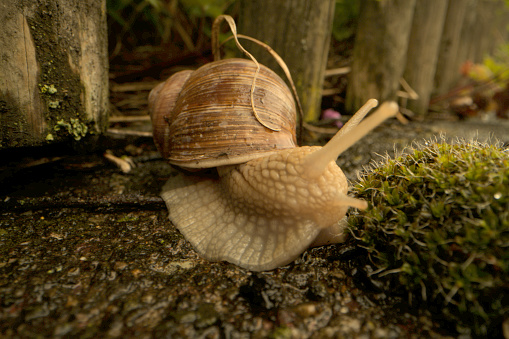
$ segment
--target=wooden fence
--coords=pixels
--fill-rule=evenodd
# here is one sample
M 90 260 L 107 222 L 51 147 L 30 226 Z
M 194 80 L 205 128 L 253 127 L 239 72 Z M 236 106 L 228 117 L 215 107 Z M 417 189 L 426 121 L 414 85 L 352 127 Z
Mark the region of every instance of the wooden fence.
M 395 100 L 403 78 L 418 95 L 418 99 L 408 100 L 408 108 L 421 115 L 426 115 L 430 96 L 444 94 L 456 85 L 461 77 L 460 69 L 465 62 L 482 63 L 485 57 L 495 52 L 501 45 L 509 43 L 509 7 L 504 0 L 362 0 L 361 13 L 354 51 L 354 57 L 347 95 L 347 107 L 352 111 L 371 96 L 383 100 Z
M 44 0 L 32 1 L 2 0 L 0 4 L 0 117 L 0 149 L 40 145 L 71 140 L 80 142 L 103 132 L 108 123 L 108 71 L 106 17 L 106 0 L 75 1 L 71 0 Z M 408 107 L 422 116 L 427 112 L 430 96 L 447 92 L 456 84 L 460 76 L 459 67 L 467 60 L 477 63 L 501 45 L 509 42 L 509 9 L 504 0 L 361 0 L 361 11 L 347 93 L 347 109 L 354 110 L 372 96 L 380 100 L 396 99 L 403 78 L 418 93 L 418 99 L 408 101 Z M 305 94 L 306 88 L 321 88 L 324 79 L 315 75 L 322 74 L 325 64 L 323 55 L 327 55 L 327 30 L 324 35 L 321 22 L 330 27 L 331 10 L 315 11 L 295 11 L 295 6 L 315 6 L 316 2 L 308 0 L 287 0 L 292 6 L 279 6 L 289 12 L 263 10 L 259 15 L 253 15 L 253 9 L 244 11 L 244 17 L 251 14 L 254 28 L 259 20 L 266 22 L 266 16 L 275 16 L 279 29 L 265 29 L 265 36 L 256 36 L 261 40 L 271 42 L 271 46 L 288 60 L 299 61 L 301 70 L 294 74 L 301 92 Z M 307 66 L 308 56 L 319 36 L 320 40 L 320 52 L 313 57 L 320 64 L 321 71 Z M 306 95 L 312 102 L 304 103 L 308 111 L 316 113 L 320 103 L 320 95 Z M 272 0 L 256 0 L 257 5 L 272 8 L 279 3 Z M 302 37 L 302 27 L 313 27 L 319 34 Z M 311 13 L 323 16 L 322 20 L 313 21 L 305 16 Z M 324 0 L 328 4 L 324 9 L 331 8 L 332 0 Z M 316 119 L 314 115 L 306 120 Z

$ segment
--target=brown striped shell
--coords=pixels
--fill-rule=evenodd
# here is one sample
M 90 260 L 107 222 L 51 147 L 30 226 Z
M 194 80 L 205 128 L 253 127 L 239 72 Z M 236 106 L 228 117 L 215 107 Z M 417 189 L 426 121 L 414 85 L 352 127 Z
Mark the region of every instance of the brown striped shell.
M 296 109 L 292 94 L 282 79 L 271 70 L 262 65 L 256 78 L 254 93 L 254 105 L 260 120 L 269 126 L 275 126 L 280 131 L 273 131 L 263 126 L 256 118 L 252 108 L 250 94 L 257 66 L 251 61 L 244 59 L 226 59 L 209 63 L 194 71 L 184 71 L 176 73 L 165 82 L 155 87 L 150 93 L 149 100 L 155 142 L 163 156 L 172 164 L 185 168 L 204 168 L 241 163 L 273 153 L 278 150 L 296 147 L 295 127 L 296 123 Z

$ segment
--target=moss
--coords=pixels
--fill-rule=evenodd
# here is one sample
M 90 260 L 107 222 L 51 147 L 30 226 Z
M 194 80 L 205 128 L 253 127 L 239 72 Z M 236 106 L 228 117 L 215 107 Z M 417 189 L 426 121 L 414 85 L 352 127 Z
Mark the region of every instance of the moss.
M 368 201 L 370 206 L 365 212 L 350 216 L 351 241 L 367 252 L 372 279 L 382 281 L 389 294 L 404 291 L 409 301 L 439 310 L 437 315 L 470 330 L 475 336 L 498 332 L 509 308 L 509 151 L 496 146 L 474 142 L 453 144 L 430 142 L 426 147 L 410 150 L 407 155 L 387 160 L 362 176 L 353 190 L 357 196 Z
M 38 4 L 33 16 L 27 17 L 32 37 L 36 46 L 36 58 L 40 67 L 39 86 L 39 91 L 42 103 L 46 107 L 44 113 L 48 128 L 45 134 L 52 134 L 55 140 L 60 139 L 57 131 L 65 131 L 76 140 L 81 140 L 94 126 L 89 123 L 81 101 L 84 90 L 81 82 L 80 75 L 72 64 L 72 60 L 79 60 L 80 47 L 75 40 L 64 34 L 60 36 L 61 30 L 55 26 L 57 20 L 48 20 L 48 16 L 59 15 L 60 9 L 52 3 Z M 59 47 L 55 48 L 56 40 Z
M 277 339 L 281 339 L 292 338 L 292 333 L 291 329 L 285 326 L 282 326 L 278 327 L 270 334 L 269 338 Z
M 66 122 L 62 119 L 57 121 L 54 127 L 55 131 L 65 130 L 70 135 L 77 141 L 86 136 L 88 131 L 88 126 L 84 123 L 81 122 L 77 119 L 71 118 L 69 122 Z
M 58 91 L 53 84 L 49 85 L 45 85 L 47 84 L 43 85 L 40 85 L 40 91 L 42 94 L 46 94 L 46 93 L 50 94 L 54 94 L 58 92 Z
M 128 215 L 126 215 L 117 220 L 119 222 L 134 222 L 138 220 L 138 216 Z
M 56 109 L 60 107 L 60 101 L 56 100 L 57 101 L 49 101 L 48 103 L 48 107 L 51 109 Z

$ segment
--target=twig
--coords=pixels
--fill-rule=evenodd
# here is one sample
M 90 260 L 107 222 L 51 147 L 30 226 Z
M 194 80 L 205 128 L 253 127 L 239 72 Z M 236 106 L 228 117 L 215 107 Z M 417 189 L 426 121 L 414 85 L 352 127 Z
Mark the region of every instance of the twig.
M 115 92 L 128 92 L 145 91 L 149 91 L 153 89 L 156 85 L 160 83 L 160 81 L 145 81 L 145 82 L 123 83 L 124 84 L 110 83 L 110 91 Z
M 123 158 L 117 157 L 110 152 L 112 151 L 107 150 L 103 155 L 106 159 L 115 164 L 124 173 L 129 173 L 134 166 L 135 168 L 135 163 L 129 158 L 125 159 Z
M 140 116 L 128 116 L 123 115 L 119 116 L 112 116 L 109 118 L 109 122 L 111 123 L 126 122 L 143 122 L 150 121 L 150 116 L 146 115 Z
M 342 67 L 338 68 L 325 70 L 324 75 L 324 77 L 328 77 L 340 75 L 344 75 L 348 74 L 351 70 L 351 68 L 349 67 Z
M 322 92 L 322 96 L 329 96 L 341 93 L 341 90 L 338 88 L 332 88 L 328 89 L 323 89 Z
M 483 83 L 477 83 L 472 81 L 471 83 L 454 88 L 448 92 L 431 98 L 429 105 L 431 106 L 439 103 L 443 101 L 447 101 L 463 92 L 468 92 L 472 95 L 476 93 L 496 87 L 495 79 L 492 79 L 487 82 Z
M 399 91 L 398 90 L 398 95 L 404 97 L 409 98 L 413 100 L 415 100 L 419 98 L 419 96 L 410 86 L 404 78 L 400 78 L 400 81 L 399 81 L 405 92 Z
M 151 132 L 146 132 L 133 130 L 119 129 L 109 128 L 107 131 L 108 134 L 121 135 L 130 136 L 149 137 L 153 137 L 153 133 Z

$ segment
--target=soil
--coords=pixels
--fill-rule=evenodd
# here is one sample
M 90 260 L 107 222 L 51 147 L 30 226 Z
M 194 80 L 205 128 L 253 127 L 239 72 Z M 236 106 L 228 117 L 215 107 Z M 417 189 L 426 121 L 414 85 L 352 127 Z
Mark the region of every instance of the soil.
M 159 156 L 150 138 L 107 135 L 100 140 L 97 151 L 81 154 L 65 148 L 4 152 L 5 163 L 0 170 L 0 335 L 18 338 L 63 337 L 117 337 L 290 338 L 367 337 L 382 338 L 459 336 L 454 328 L 438 323 L 427 310 L 407 305 L 377 289 L 356 268 L 351 249 L 339 244 L 310 249 L 289 265 L 268 272 L 254 273 L 224 262 L 209 262 L 200 258 L 167 218 L 167 211 L 158 194 L 164 182 L 175 173 Z M 394 121 L 376 130 L 341 156 L 338 162 L 350 179 L 355 180 L 357 171 L 386 152 L 392 154 L 415 142 L 423 142 L 441 134 L 453 142 L 457 136 L 509 143 L 509 124 L 505 121 L 487 122 L 466 120 L 457 122 L 443 121 L 413 122 L 406 125 Z M 137 165 L 126 174 L 102 155 L 107 147 L 117 156 L 128 156 Z

